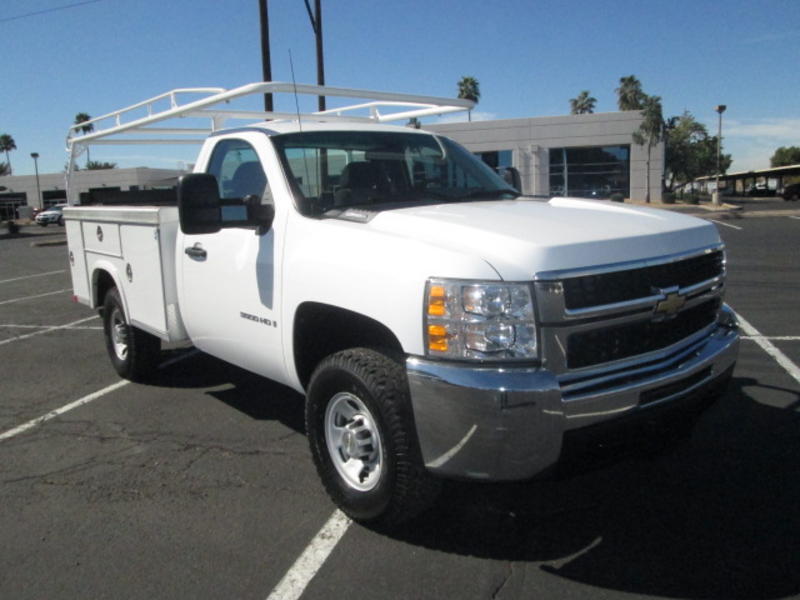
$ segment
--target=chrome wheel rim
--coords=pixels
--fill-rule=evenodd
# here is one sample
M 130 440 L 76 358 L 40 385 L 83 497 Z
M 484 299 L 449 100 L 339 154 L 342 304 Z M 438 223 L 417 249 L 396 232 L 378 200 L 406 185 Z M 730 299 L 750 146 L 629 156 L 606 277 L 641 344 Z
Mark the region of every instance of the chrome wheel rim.
M 124 316 L 119 308 L 114 308 L 110 318 L 110 335 L 115 355 L 120 361 L 126 361 L 128 354 L 128 326 L 125 321 Z
M 326 410 L 324 422 L 326 443 L 333 464 L 339 474 L 348 486 L 359 491 L 368 491 L 376 487 L 380 479 L 383 463 L 383 449 L 379 430 L 372 414 L 362 400 L 350 392 L 340 392 L 331 399 Z

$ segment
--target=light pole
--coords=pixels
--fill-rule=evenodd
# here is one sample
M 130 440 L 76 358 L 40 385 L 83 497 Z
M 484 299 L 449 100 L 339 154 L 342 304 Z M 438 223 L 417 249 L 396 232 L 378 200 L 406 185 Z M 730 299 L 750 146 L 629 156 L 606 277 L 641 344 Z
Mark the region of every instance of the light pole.
M 715 190 L 713 197 L 713 204 L 718 205 L 720 204 L 720 197 L 719 178 L 721 170 L 720 168 L 721 160 L 721 139 L 722 117 L 723 112 L 727 109 L 726 105 L 717 105 L 714 110 L 718 113 L 718 128 L 717 151 Z
M 36 151 L 30 154 L 34 161 L 36 178 L 37 192 L 37 198 L 38 208 L 43 208 L 43 204 L 41 196 L 40 187 L 40 183 L 38 169 L 38 161 L 39 155 Z

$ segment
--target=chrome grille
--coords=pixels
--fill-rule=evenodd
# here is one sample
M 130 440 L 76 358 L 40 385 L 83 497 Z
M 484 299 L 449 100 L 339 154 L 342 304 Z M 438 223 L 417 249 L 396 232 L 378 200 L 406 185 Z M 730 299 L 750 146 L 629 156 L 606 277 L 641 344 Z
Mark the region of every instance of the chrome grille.
M 605 377 L 610 366 L 623 372 L 634 369 L 666 352 L 672 353 L 697 342 L 703 331 L 710 330 L 716 321 L 721 304 L 724 287 L 725 263 L 722 244 L 676 255 L 570 271 L 540 273 L 535 277 L 534 286 L 539 314 L 543 356 L 550 370 L 571 380 L 575 375 L 588 380 Z
M 666 348 L 714 323 L 720 306 L 719 299 L 711 299 L 679 313 L 673 319 L 658 321 L 647 319 L 613 327 L 603 327 L 570 335 L 567 344 L 567 368 L 574 369 L 620 360 Z
M 565 308 L 572 310 L 627 301 L 652 295 L 654 289 L 661 289 L 675 286 L 688 287 L 721 275 L 724 269 L 723 252 L 719 251 L 679 261 L 640 268 L 570 278 L 563 281 Z

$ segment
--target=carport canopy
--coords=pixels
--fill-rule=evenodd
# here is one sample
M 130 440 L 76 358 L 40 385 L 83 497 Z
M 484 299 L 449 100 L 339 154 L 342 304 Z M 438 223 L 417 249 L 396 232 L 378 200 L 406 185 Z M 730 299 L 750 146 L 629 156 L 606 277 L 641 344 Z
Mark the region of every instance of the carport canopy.
M 769 190 L 770 194 L 780 193 L 793 179 L 800 179 L 800 164 L 764 169 L 721 174 L 719 177 L 720 181 L 720 190 L 726 195 L 744 195 L 750 189 L 760 183 L 764 183 L 764 189 Z M 710 175 L 697 178 L 695 182 L 705 186 L 716 179 L 716 175 Z M 771 179 L 777 182 L 775 187 L 768 186 Z

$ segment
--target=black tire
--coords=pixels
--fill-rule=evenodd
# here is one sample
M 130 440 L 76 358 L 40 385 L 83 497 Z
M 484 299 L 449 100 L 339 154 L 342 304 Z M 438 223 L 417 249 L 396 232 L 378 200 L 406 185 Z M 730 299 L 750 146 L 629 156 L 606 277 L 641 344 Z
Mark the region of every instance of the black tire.
M 383 526 L 395 525 L 414 517 L 433 503 L 440 489 L 440 482 L 431 476 L 424 467 L 419 448 L 404 368 L 400 363 L 378 352 L 362 348 L 340 351 L 322 361 L 313 374 L 307 391 L 306 412 L 306 428 L 313 458 L 319 475 L 329 496 L 348 516 L 360 522 Z M 339 421 L 338 430 L 347 431 L 342 437 L 340 451 L 332 450 L 327 432 L 351 408 L 355 414 L 350 420 Z M 341 474 L 346 464 L 355 464 L 358 478 Z M 372 468 L 373 459 L 363 456 L 364 452 L 373 454 L 380 466 Z M 363 455 L 353 459 L 355 452 L 350 451 L 356 445 Z
M 160 356 L 160 339 L 129 324 L 117 288 L 111 288 L 106 294 L 103 307 L 103 324 L 107 350 L 113 366 L 121 377 L 134 381 L 144 381 L 151 378 L 157 366 Z

